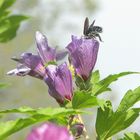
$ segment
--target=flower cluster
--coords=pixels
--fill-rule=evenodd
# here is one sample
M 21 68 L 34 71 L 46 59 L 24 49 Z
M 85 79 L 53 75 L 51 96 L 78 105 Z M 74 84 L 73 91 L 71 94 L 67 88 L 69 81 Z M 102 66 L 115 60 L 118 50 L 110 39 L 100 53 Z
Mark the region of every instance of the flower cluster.
M 36 41 L 38 54 L 27 53 L 23 53 L 20 57 L 20 58 L 13 57 L 12 59 L 18 62 L 17 68 L 12 70 L 7 73 L 9 75 L 15 75 L 22 76 L 29 75 L 42 80 L 47 84 L 48 88 L 48 93 L 54 98 L 55 98 L 58 103 L 64 107 L 65 103 L 71 101 L 74 93 L 73 88 L 74 90 L 73 84 L 74 80 L 73 79 L 73 74 L 70 68 L 71 66 L 74 70 L 74 73 L 75 77 L 80 77 L 84 81 L 86 82 L 90 77 L 92 71 L 95 65 L 97 57 L 99 47 L 99 43 L 96 39 L 92 38 L 91 39 L 82 37 L 80 38 L 75 37 L 77 36 L 72 36 L 72 41 L 67 45 L 66 49 L 60 52 L 58 52 L 55 48 L 51 48 L 48 44 L 47 38 L 42 34 L 39 32 L 36 33 Z M 61 136 L 67 140 L 73 140 L 73 139 L 64 128 L 61 128 L 53 124 L 45 124 L 34 130 L 32 132 L 28 137 L 28 140 L 50 140 L 48 139 L 56 140 L 56 135 L 52 135 L 53 131 L 60 136 L 60 140 L 64 140 L 61 137 Z M 78 125 L 73 126 L 76 130 L 75 135 L 78 136 L 82 134 L 83 126 L 82 124 Z M 59 65 L 58 66 L 57 61 L 63 59 L 68 53 L 69 63 L 65 62 Z M 57 140 L 59 140 L 59 138 L 57 138 Z
M 39 32 L 37 32 L 36 35 L 36 39 L 38 55 L 37 55 L 30 53 L 24 53 L 18 58 L 14 57 L 12 59 L 18 62 L 20 62 L 19 63 L 16 69 L 10 71 L 6 74 L 13 75 L 23 76 L 28 75 L 44 80 L 46 84 L 47 84 L 49 89 L 48 90 L 49 94 L 56 99 L 58 103 L 63 104 L 65 100 L 71 100 L 73 95 L 72 75 L 67 63 L 66 62 L 60 65 L 57 65 L 57 60 L 61 60 L 62 59 L 68 54 L 69 54 L 69 59 L 71 64 L 74 68 L 76 75 L 80 76 L 85 82 L 89 77 L 94 67 L 96 62 L 99 45 L 98 41 L 94 39 L 88 39 L 82 38 L 78 39 L 76 36 L 72 36 L 72 41 L 68 44 L 67 49 L 57 53 L 56 49 L 49 47 L 48 42 L 46 37 Z

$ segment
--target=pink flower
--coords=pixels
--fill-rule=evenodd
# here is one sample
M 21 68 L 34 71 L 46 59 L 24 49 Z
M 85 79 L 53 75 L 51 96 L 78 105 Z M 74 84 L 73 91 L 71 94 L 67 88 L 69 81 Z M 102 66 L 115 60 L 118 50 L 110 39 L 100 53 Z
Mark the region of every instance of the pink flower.
M 29 135 L 28 135 L 26 140 L 74 140 L 74 138 L 70 135 L 68 131 L 65 127 L 59 126 L 55 124 L 51 123 L 46 123 L 42 124 L 42 125 L 38 127 L 33 129 Z

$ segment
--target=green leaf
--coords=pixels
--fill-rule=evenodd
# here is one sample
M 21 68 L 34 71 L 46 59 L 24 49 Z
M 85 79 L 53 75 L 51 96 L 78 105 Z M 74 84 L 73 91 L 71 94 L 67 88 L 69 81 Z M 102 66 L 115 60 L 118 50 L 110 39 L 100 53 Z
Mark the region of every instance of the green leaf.
M 122 138 L 118 140 L 140 140 L 140 137 L 137 133 L 131 132 L 129 133 L 124 134 L 125 136 L 126 137 Z
M 98 139 L 100 140 L 104 140 L 123 130 L 130 126 L 137 118 L 139 116 L 140 108 L 133 108 L 127 111 L 122 113 L 123 112 L 113 112 L 112 107 L 110 104 L 107 106 L 105 106 L 105 110 L 103 111 L 100 107 L 98 110 L 96 124 L 96 130 L 98 135 Z
M 41 115 L 39 116 L 40 115 L 35 115 L 37 116 L 33 116 L 28 118 L 20 119 L 18 119 L 14 121 L 9 121 L 0 123 L 0 131 L 1 129 L 0 134 L 0 139 L 2 140 L 14 133 L 26 127 L 36 123 L 38 122 L 45 121 L 49 120 L 49 117 Z
M 12 12 L 7 8 L 9 8 L 17 1 L 15 0 L 0 0 L 0 42 L 4 42 L 3 43 L 8 41 L 12 39 L 16 36 L 16 34 L 21 22 L 24 20 L 28 19 L 29 17 L 21 15 L 13 15 L 9 16 L 9 14 Z
M 97 95 L 101 94 L 101 93 L 106 91 L 110 91 L 111 89 L 107 87 L 111 84 L 111 83 L 117 80 L 118 80 L 118 78 L 131 74 L 140 74 L 139 72 L 122 72 L 122 73 L 111 75 L 108 76 L 102 80 L 95 84 L 95 87 L 94 85 L 92 89 L 93 95 Z
M 38 114 L 43 115 L 55 116 L 55 114 L 59 115 L 58 114 L 62 115 L 60 114 L 65 115 L 67 115 L 72 113 L 76 113 L 77 111 L 78 110 L 71 109 L 67 109 L 60 107 L 62 108 L 42 108 L 34 109 L 29 107 L 23 106 L 25 107 L 21 107 L 17 109 L 13 109 L 5 110 L 0 111 L 1 114 L 12 113 L 22 113 L 27 114 L 34 115 Z
M 16 31 L 18 30 L 19 26 L 20 25 L 16 26 L 15 26 L 8 29 L 4 32 L 0 34 L 0 42 L 5 43 L 3 42 L 7 42 L 12 39 L 16 36 Z
M 104 134 L 105 133 L 107 128 L 106 129 L 107 125 L 108 127 L 109 119 L 113 114 L 112 106 L 110 101 L 106 101 L 106 104 L 104 104 L 104 110 L 103 110 L 100 108 L 98 108 L 97 116 L 96 121 L 96 130 L 98 137 L 99 140 L 103 140 L 101 139 Z
M 125 129 L 131 125 L 139 116 L 140 109 L 136 109 L 134 108 L 132 109 L 131 109 L 122 114 L 120 111 L 118 114 L 118 112 L 113 115 L 109 120 L 110 120 L 109 127 L 110 125 L 110 129 L 108 126 L 108 129 L 106 133 L 105 138 L 108 138 L 121 131 Z
M 49 61 L 48 63 L 44 64 L 46 68 L 47 67 L 50 65 L 57 65 L 56 61 Z
M 24 106 L 26 107 L 21 107 L 17 109 L 12 109 L 4 110 L 0 111 L 0 114 L 13 113 L 22 113 L 31 114 L 32 115 L 36 113 L 38 111 L 35 109 L 33 109 L 29 107 Z
M 5 10 L 13 5 L 16 1 L 17 0 L 2 0 L 0 7 L 0 12 L 3 10 Z
M 93 96 L 85 91 L 77 91 L 77 93 L 76 91 L 72 100 L 72 107 L 75 109 L 84 108 L 88 108 L 94 106 L 99 106 L 97 105 L 102 106 L 103 106 L 104 102 L 104 101 L 97 98 L 98 97 Z
M 121 101 L 121 102 L 117 110 L 117 112 L 122 112 L 126 111 L 131 107 L 137 102 L 140 100 L 140 87 L 137 88 L 133 90 L 129 90 L 125 95 Z
M 60 123 L 64 123 L 66 120 L 66 116 L 71 115 L 79 114 L 80 112 L 81 111 L 72 109 L 58 108 L 46 108 L 34 109 L 27 107 L 23 107 L 23 108 L 7 110 L 5 111 L 1 111 L 1 113 L 25 113 L 30 114 L 30 116 L 26 118 L 22 118 L 11 121 L 4 122 L 0 123 L 0 140 L 1 140 L 20 130 L 26 127 L 36 123 L 39 122 L 47 121 L 51 120 L 55 120 L 59 122 Z
M 75 82 L 79 90 L 84 90 L 88 91 L 89 90 L 91 86 L 90 82 L 90 78 L 86 81 L 84 81 L 80 75 L 76 75 L 76 81 Z
M 12 39 L 16 36 L 17 29 L 19 28 L 21 22 L 29 18 L 27 16 L 19 15 L 13 15 L 15 16 L 10 16 L 5 19 L 1 21 L 0 22 L 0 42 L 6 42 Z
M 17 26 L 23 21 L 29 18 L 27 16 L 19 15 L 12 15 L 14 16 L 10 16 L 6 18 L 5 19 L 0 21 L 0 34 L 8 30 L 13 28 L 13 27 Z
M 99 82 L 100 78 L 100 75 L 99 70 L 96 70 L 96 71 L 92 73 L 91 80 L 90 80 L 93 85 Z

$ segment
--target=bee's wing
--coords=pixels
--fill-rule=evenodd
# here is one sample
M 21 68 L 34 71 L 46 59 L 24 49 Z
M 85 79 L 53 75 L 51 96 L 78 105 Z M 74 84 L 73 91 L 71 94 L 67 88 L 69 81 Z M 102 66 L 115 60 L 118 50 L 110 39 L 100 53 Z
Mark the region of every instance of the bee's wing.
M 91 26 L 91 29 L 94 25 L 95 21 L 94 19 L 92 23 L 89 27 L 90 28 Z
M 85 18 L 84 27 L 83 34 L 86 35 L 86 33 L 89 27 L 89 19 L 87 17 Z

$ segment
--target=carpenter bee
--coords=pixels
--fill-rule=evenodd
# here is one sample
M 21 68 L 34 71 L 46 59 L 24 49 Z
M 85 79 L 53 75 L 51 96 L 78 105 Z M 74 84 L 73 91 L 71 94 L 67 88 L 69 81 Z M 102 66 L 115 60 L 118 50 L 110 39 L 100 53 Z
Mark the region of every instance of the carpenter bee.
M 101 42 L 102 42 L 102 40 L 100 36 L 100 33 L 104 32 L 103 31 L 102 27 L 98 26 L 94 26 L 95 21 L 95 19 L 89 27 L 89 19 L 86 17 L 84 24 L 84 28 L 83 33 L 86 39 L 87 38 L 94 38 L 98 37 Z

